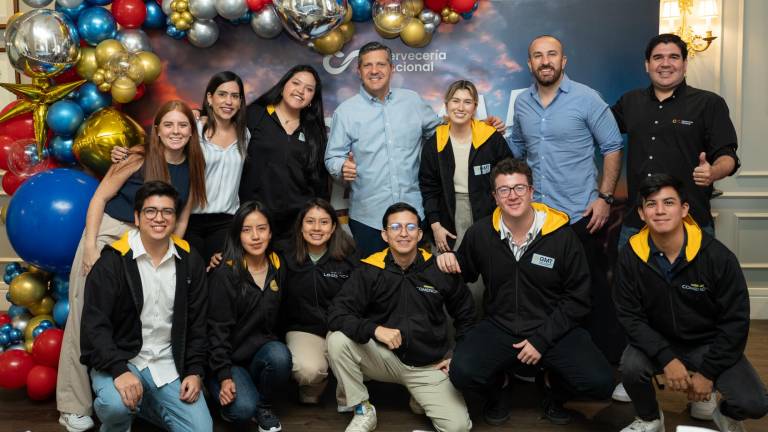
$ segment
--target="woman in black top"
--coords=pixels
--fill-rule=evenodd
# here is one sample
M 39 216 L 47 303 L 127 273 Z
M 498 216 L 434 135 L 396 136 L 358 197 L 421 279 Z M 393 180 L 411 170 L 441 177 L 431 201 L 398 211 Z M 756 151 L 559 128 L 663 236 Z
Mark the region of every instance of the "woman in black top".
M 327 333 L 326 312 L 333 298 L 347 279 L 357 262 L 352 239 L 339 225 L 336 211 L 325 199 L 313 199 L 306 203 L 296 219 L 293 252 L 286 255 L 287 269 L 285 291 L 281 319 L 286 333 L 286 342 L 293 356 L 293 377 L 299 384 L 299 399 L 301 403 L 317 404 L 327 383 L 328 367 L 325 337 Z M 337 390 L 337 401 L 342 408 L 347 403 Z
M 251 136 L 247 151 L 247 157 L 240 184 L 240 201 L 259 200 L 273 216 L 273 243 L 277 249 L 290 244 L 292 224 L 306 200 L 318 197 L 330 199 L 330 182 L 323 160 L 327 140 L 322 101 L 322 86 L 318 75 L 313 67 L 306 65 L 298 65 L 289 70 L 276 85 L 261 96 L 247 108 L 247 123 Z
M 208 330 L 210 350 L 210 372 L 207 383 L 210 394 L 220 402 L 222 418 L 231 422 L 246 423 L 255 418 L 259 425 L 259 432 L 281 432 L 280 421 L 270 408 L 274 392 L 288 383 L 291 371 L 291 356 L 287 346 L 278 340 L 276 328 L 284 281 L 284 270 L 279 256 L 270 250 L 271 229 L 266 210 L 260 203 L 252 201 L 242 204 L 236 213 L 225 241 L 222 264 L 212 273 L 209 282 Z

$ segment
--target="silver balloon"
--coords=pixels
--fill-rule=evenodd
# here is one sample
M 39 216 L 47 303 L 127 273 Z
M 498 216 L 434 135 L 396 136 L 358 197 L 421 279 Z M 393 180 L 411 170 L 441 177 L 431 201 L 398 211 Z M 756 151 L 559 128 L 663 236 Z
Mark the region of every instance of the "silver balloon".
M 430 23 L 424 23 L 423 25 L 425 30 L 427 34 L 432 34 L 435 32 L 436 28 L 436 27 L 433 23 L 429 22 Z
M 171 2 L 174 0 L 162 0 L 161 7 L 165 15 L 167 16 L 172 15 L 170 14 L 174 12 L 173 11 L 171 7 Z
M 441 22 L 441 18 L 440 14 L 428 9 L 423 9 L 419 14 L 419 19 L 425 24 L 434 24 L 435 30 L 439 26 Z
M 5 34 L 7 50 L 10 63 L 17 71 L 33 78 L 45 78 L 53 76 L 76 63 L 79 55 L 79 39 L 63 14 L 49 9 L 34 9 L 13 20 L 6 29 Z
M 25 4 L 31 7 L 32 8 L 40 8 L 48 6 L 53 0 L 23 0 Z
M 215 18 L 218 14 L 215 6 L 216 4 L 216 0 L 189 0 L 189 11 L 195 18 L 200 19 L 211 19 Z
M 273 0 L 273 5 L 285 28 L 292 36 L 301 41 L 305 41 L 318 38 L 337 28 L 342 22 L 347 10 L 347 0 Z
M 152 48 L 150 44 L 150 40 L 145 32 L 139 29 L 129 29 L 123 28 L 117 32 L 116 38 L 130 54 L 144 51 L 152 52 Z
M 212 46 L 217 40 L 219 36 L 219 28 L 215 21 L 211 20 L 195 20 L 187 34 L 187 37 L 190 43 L 195 46 L 201 48 L 206 48 Z
M 12 326 L 18 329 L 23 332 L 26 328 L 32 316 L 30 313 L 25 312 L 12 318 Z
M 245 0 L 216 0 L 215 4 L 215 8 L 218 14 L 227 19 L 234 20 L 242 17 L 248 10 L 248 8 Z
M 250 23 L 253 30 L 259 37 L 267 39 L 273 38 L 279 35 L 283 28 L 282 24 L 273 7 L 270 5 L 260 10 L 252 15 Z
M 71 9 L 80 6 L 80 4 L 82 4 L 84 0 L 56 0 L 56 3 L 62 7 Z

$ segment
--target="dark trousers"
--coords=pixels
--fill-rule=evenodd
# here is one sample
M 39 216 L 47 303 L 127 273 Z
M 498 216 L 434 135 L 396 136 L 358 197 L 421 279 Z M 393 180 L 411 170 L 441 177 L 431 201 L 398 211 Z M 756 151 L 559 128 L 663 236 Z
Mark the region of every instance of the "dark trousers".
M 211 214 L 191 214 L 185 236 L 186 239 L 191 245 L 202 257 L 206 265 L 213 254 L 223 251 L 224 242 L 234 215 L 223 213 L 213 213 Z
M 584 329 L 577 327 L 566 334 L 544 353 L 538 365 L 548 369 L 552 391 L 552 397 L 560 402 L 575 398 L 602 399 L 609 398 L 613 389 L 613 373 L 610 364 L 592 342 L 590 336 Z M 504 383 L 504 371 L 515 368 L 521 364 L 517 358 L 520 351 L 512 346 L 525 338 L 510 334 L 486 318 L 479 322 L 457 345 L 451 362 L 449 376 L 455 387 L 463 392 L 469 391 L 481 394 L 498 394 Z
M 376 252 L 382 251 L 389 245 L 382 239 L 381 230 L 374 228 L 349 218 L 349 227 L 354 238 L 359 256 L 364 258 Z
M 768 411 L 768 396 L 764 385 L 748 360 L 743 355 L 739 360 L 716 379 L 713 387 L 723 395 L 720 407 L 722 414 L 737 420 L 762 418 Z M 652 381 L 653 376 L 662 372 L 665 365 L 658 364 L 639 349 L 629 345 L 622 356 L 620 369 L 624 386 L 640 418 L 647 421 L 659 418 L 659 409 Z M 690 348 L 672 345 L 672 349 L 689 371 L 696 371 L 701 364 L 705 355 L 709 349 L 708 345 Z

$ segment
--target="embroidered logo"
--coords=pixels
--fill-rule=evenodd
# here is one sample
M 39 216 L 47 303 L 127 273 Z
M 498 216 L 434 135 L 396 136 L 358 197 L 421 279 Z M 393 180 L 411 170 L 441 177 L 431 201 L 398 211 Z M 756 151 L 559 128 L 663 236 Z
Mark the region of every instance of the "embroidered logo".
M 534 265 L 540 266 L 551 269 L 554 267 L 555 262 L 554 258 L 534 253 L 531 262 Z
M 329 278 L 340 279 L 345 279 L 349 278 L 349 274 L 348 273 L 344 273 L 332 271 L 327 271 L 329 272 L 323 272 L 323 277 Z
M 673 119 L 672 122 L 674 124 L 679 124 L 687 126 L 693 125 L 694 123 L 694 122 L 689 120 Z
M 421 286 L 417 286 L 416 289 L 421 292 L 423 293 L 432 294 L 439 294 L 439 292 L 432 286 L 428 285 L 425 285 Z
M 681 288 L 685 290 L 693 291 L 698 292 L 703 292 L 707 291 L 708 288 L 703 284 L 697 283 L 693 283 L 689 284 L 685 284 L 681 285 Z

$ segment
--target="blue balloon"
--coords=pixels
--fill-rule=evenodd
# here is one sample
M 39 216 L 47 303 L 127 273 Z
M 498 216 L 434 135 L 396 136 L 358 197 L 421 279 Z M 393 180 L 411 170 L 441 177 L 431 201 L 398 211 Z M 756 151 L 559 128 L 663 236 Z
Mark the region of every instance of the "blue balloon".
M 84 114 L 82 109 L 77 103 L 67 100 L 61 100 L 49 106 L 46 117 L 46 123 L 53 132 L 58 135 L 73 136 L 84 119 Z
M 67 293 L 69 289 L 69 274 L 55 274 L 52 280 L 52 286 L 54 291 L 62 293 Z
M 186 31 L 183 31 L 176 28 L 176 27 L 172 25 L 168 25 L 166 29 L 166 34 L 171 37 L 177 40 L 179 40 L 183 39 L 186 35 Z
M 351 7 L 353 12 L 352 15 L 352 20 L 358 22 L 363 22 L 368 21 L 372 19 L 372 0 L 348 0 L 348 7 Z
M 0 328 L 0 333 L 5 334 L 10 334 L 10 333 L 13 329 L 13 328 L 12 324 L 8 323 L 1 325 Z
M 77 22 L 78 31 L 81 37 L 89 44 L 93 46 L 106 39 L 114 38 L 116 36 L 117 26 L 114 18 L 108 10 L 97 6 L 87 8 L 80 13 Z
M 8 334 L 9 337 L 11 341 L 11 343 L 16 343 L 22 340 L 23 336 L 23 332 L 19 329 L 13 328 Z
M 107 92 L 101 92 L 93 82 L 87 82 L 81 86 L 78 92 L 77 103 L 82 109 L 86 118 L 100 109 L 111 105 L 112 101 L 111 93 Z
M 61 168 L 46 171 L 35 175 L 25 181 L 12 197 L 8 207 L 6 219 L 6 231 L 12 247 L 23 260 L 55 273 L 64 273 L 69 272 L 85 223 L 85 217 L 90 200 L 98 185 L 98 181 L 85 173 L 72 169 Z
M 43 326 L 39 326 L 35 328 L 32 333 L 33 339 L 35 339 L 47 329 L 42 327 Z
M 60 328 L 64 328 L 66 324 L 67 319 L 69 310 L 69 303 L 67 298 L 63 297 L 55 303 L 52 314 L 54 319 L 56 323 Z
M 49 147 L 50 153 L 55 159 L 63 164 L 70 165 L 76 165 L 77 161 L 72 150 L 74 138 L 70 137 L 54 136 L 49 143 Z
M 3 278 L 3 280 L 6 285 L 10 285 L 12 279 L 11 275 L 7 274 L 5 274 Z M 10 293 L 8 291 L 6 294 L 6 298 L 10 299 L 9 298 Z
M 27 308 L 17 305 L 12 304 L 9 308 L 7 314 L 12 318 L 13 318 L 19 315 L 29 312 Z
M 12 263 L 8 263 L 5 267 L 5 274 L 18 273 L 22 271 L 23 269 L 20 263 L 18 262 L 10 262 Z
M 104 6 L 109 4 L 112 3 L 113 0 L 86 0 L 87 3 L 91 5 Z
M 460 15 L 463 19 L 467 20 L 471 19 L 473 15 L 473 11 L 468 12 L 462 13 Z
M 57 1 L 55 5 L 55 10 L 62 13 L 74 22 L 78 18 L 82 11 L 86 9 L 89 5 L 85 2 L 83 2 L 77 6 L 73 8 L 69 8 L 61 6 Z
M 0 333 L 0 346 L 2 346 L 4 347 L 10 344 L 10 338 L 7 334 L 3 333 Z
M 147 29 L 162 29 L 165 25 L 166 16 L 162 10 L 162 7 L 153 0 L 150 0 L 145 3 L 146 9 L 146 15 L 145 20 L 142 26 Z
M 43 320 L 38 324 L 38 328 L 39 327 L 46 329 L 52 328 L 54 327 L 54 323 L 52 321 L 48 320 Z

